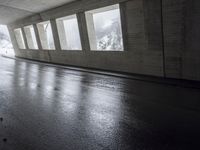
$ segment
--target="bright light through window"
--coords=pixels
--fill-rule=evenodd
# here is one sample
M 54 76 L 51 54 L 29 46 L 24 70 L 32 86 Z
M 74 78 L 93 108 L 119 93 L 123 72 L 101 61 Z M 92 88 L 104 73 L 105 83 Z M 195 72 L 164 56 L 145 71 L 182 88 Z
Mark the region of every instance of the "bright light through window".
M 8 29 L 6 25 L 0 25 L 0 54 L 3 55 L 10 56 L 14 56 L 14 51 L 12 43 L 10 37 Z
M 76 15 L 71 15 L 73 16 L 69 16 L 61 18 L 60 18 L 56 20 L 58 29 L 59 37 L 62 50 L 82 50 L 81 42 L 80 37 L 78 25 L 77 19 Z
M 91 50 L 99 50 L 118 51 L 123 51 L 124 47 L 123 46 L 123 41 L 122 34 L 121 21 L 119 5 L 117 4 L 118 5 L 114 5 L 86 12 L 86 16 L 88 32 L 89 36 Z
M 27 42 L 30 49 L 38 49 L 38 47 L 37 43 L 34 29 L 32 25 L 24 27 L 24 29 L 26 36 Z
M 45 21 L 47 22 L 38 23 L 37 26 L 39 33 L 41 44 L 43 49 L 46 50 L 55 50 L 54 40 L 53 37 L 51 25 L 50 21 Z
M 22 49 L 26 49 L 26 48 L 23 35 L 22 32 L 22 30 L 23 29 L 19 28 L 14 30 L 17 43 L 19 48 Z

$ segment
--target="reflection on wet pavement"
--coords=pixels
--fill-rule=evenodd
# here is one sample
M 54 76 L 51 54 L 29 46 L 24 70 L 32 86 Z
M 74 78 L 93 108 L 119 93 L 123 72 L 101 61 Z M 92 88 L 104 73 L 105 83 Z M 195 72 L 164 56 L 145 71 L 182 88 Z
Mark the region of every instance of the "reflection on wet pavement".
M 138 150 L 185 149 L 189 149 L 197 143 L 200 131 L 199 127 L 200 123 L 199 105 L 200 93 L 199 89 L 186 88 L 135 80 L 114 77 L 70 70 L 42 64 L 5 58 L 0 58 L 0 116 L 2 120 L 0 123 L 0 138 L 3 140 L 0 143 L 0 149 L 5 150 L 11 150 L 15 149 L 24 150 L 91 150 L 111 149 L 134 150 Z M 193 106 L 197 107 L 194 110 Z

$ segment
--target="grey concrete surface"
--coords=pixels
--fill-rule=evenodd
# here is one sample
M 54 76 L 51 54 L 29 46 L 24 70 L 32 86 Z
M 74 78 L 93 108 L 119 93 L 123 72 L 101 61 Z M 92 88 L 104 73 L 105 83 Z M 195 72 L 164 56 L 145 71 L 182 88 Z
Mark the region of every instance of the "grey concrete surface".
M 199 9 L 199 0 L 188 1 L 184 0 L 133 0 L 82 0 L 83 1 L 78 1 L 34 15 L 30 17 L 18 20 L 9 24 L 10 32 L 17 56 L 26 58 L 54 63 L 86 67 L 116 71 L 164 77 L 181 79 L 200 80 L 200 69 L 198 69 L 200 64 L 199 54 L 199 31 Z M 79 25 L 83 50 L 82 52 L 72 51 L 61 51 L 59 47 L 58 36 L 54 25 L 53 29 L 55 37 L 56 51 L 48 51 L 42 50 L 39 43 L 40 48 L 39 52 L 30 49 L 24 50 L 19 50 L 16 44 L 16 40 L 13 35 L 13 29 L 36 23 L 43 21 L 50 20 L 55 23 L 55 19 L 61 17 L 74 14 L 78 14 Z M 91 52 L 90 49 L 85 19 L 84 12 L 89 10 L 114 4 L 120 3 L 122 19 L 122 24 L 124 35 L 125 52 Z
M 82 1 L 78 1 L 70 4 L 64 5 L 61 7 L 50 10 L 28 18 L 23 19 L 13 23 L 9 24 L 10 34 L 15 48 L 16 56 L 37 60 L 55 63 L 86 67 L 116 71 L 142 74 L 159 76 L 163 76 L 163 53 L 160 48 L 161 44 L 159 42 L 161 38 L 160 29 L 157 33 L 152 31 L 159 29 L 161 25 L 160 26 L 159 18 L 160 14 L 157 13 L 159 9 L 157 4 L 155 8 L 154 5 L 148 3 L 144 3 L 143 0 L 105 0 L 101 1 L 97 0 L 84 0 Z M 48 51 L 40 49 L 39 51 L 34 51 L 30 49 L 22 50 L 18 49 L 12 30 L 16 28 L 32 24 L 36 24 L 43 21 L 50 20 L 55 21 L 56 18 L 67 16 L 73 14 L 78 14 L 79 27 L 81 34 L 81 38 L 83 49 L 82 51 L 63 51 L 58 48 L 54 51 Z M 124 33 L 125 41 L 125 48 L 126 48 L 124 52 L 117 52 L 109 51 L 105 52 L 101 51 L 91 51 L 90 49 L 85 18 L 84 13 L 86 11 L 115 4 L 120 2 L 120 6 L 123 20 L 122 24 Z M 54 37 L 56 46 L 60 44 L 58 40 L 59 38 L 57 33 L 54 34 Z M 156 17 L 151 17 L 154 19 L 147 19 L 153 15 L 151 14 L 156 14 Z M 52 26 L 52 30 L 56 32 L 56 26 Z M 151 9 L 147 6 L 150 5 Z M 158 42 L 154 41 L 158 40 Z
M 70 70 L 38 63 L 5 58 L 0 57 L 0 65 L 0 149 L 5 150 L 108 150 L 175 150 L 194 149 L 199 145 L 200 127 L 200 106 L 199 108 L 200 89 L 184 87 L 120 78 L 109 76 Z
M 68 3 L 75 1 L 76 0 L 1 0 L 0 3 L 0 15 L 1 13 L 0 19 L 0 23 L 3 24 L 7 24 L 23 18 L 29 16 L 30 16 L 36 13 L 39 13 L 48 9 L 54 8 L 62 5 Z

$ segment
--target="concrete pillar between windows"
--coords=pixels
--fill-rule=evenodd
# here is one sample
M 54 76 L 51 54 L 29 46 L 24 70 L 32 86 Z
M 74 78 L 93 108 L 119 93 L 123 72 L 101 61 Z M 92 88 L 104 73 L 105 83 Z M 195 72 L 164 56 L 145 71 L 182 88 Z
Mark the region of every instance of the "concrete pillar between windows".
M 38 28 L 40 39 L 42 47 L 42 48 L 46 50 L 49 49 L 48 44 L 47 36 L 45 32 L 45 30 L 43 24 L 38 24 L 37 26 Z
M 57 50 L 61 50 L 61 47 L 58 33 L 56 22 L 54 19 L 51 19 L 50 21 L 52 29 L 52 33 L 54 41 L 55 49 Z
M 17 45 L 19 49 L 24 49 L 25 48 L 25 44 L 22 38 L 23 38 L 22 31 L 21 33 L 19 29 L 19 31 L 17 30 L 13 33 L 15 34 L 15 38 L 17 42 Z
M 87 30 L 87 26 L 85 14 L 86 13 L 82 12 L 77 14 L 77 18 L 79 29 L 81 42 L 83 51 L 90 51 L 90 44 Z
M 22 28 L 22 33 L 24 40 L 24 42 L 26 49 L 29 49 L 26 36 L 24 30 L 24 28 Z
M 39 34 L 38 29 L 36 24 L 33 25 L 33 26 L 36 38 L 37 43 L 38 45 L 38 49 L 41 50 L 42 50 L 42 47 Z
M 91 13 L 86 13 L 87 28 L 88 29 L 87 32 L 88 30 L 89 40 L 91 50 L 97 50 L 97 43 L 96 39 L 95 28 L 93 20 L 93 14 Z
M 33 39 L 30 28 L 24 28 L 24 29 L 26 36 L 28 46 L 30 49 L 34 49 L 35 45 L 34 47 Z
M 8 30 L 10 35 L 11 40 L 15 53 L 15 55 L 18 55 L 20 53 L 18 45 L 16 39 L 15 35 L 14 30 L 12 27 L 8 26 Z
M 65 32 L 64 21 L 62 20 L 58 20 L 60 21 L 57 21 L 58 32 L 60 41 L 61 49 L 63 50 L 67 50 L 68 46 L 67 39 L 66 41 L 67 38 Z
M 121 21 L 122 33 L 123 41 L 124 51 L 128 51 L 128 38 L 127 40 L 128 35 L 127 28 L 126 13 L 126 4 L 127 3 L 123 2 L 119 4 L 120 10 Z

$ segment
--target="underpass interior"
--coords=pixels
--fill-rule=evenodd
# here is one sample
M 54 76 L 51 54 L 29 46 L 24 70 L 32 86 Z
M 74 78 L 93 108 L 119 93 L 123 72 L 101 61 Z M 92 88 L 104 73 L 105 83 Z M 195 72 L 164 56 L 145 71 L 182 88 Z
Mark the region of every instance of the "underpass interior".
M 185 0 L 156 0 L 152 1 L 144 0 L 61 0 L 43 0 L 37 1 L 11 0 L 9 1 L 0 1 L 0 55 L 0 150 L 90 150 L 184 150 L 196 149 L 199 144 L 200 126 L 200 71 L 199 67 L 200 63 L 199 40 L 200 31 L 199 26 L 200 2 L 196 0 L 191 1 Z

